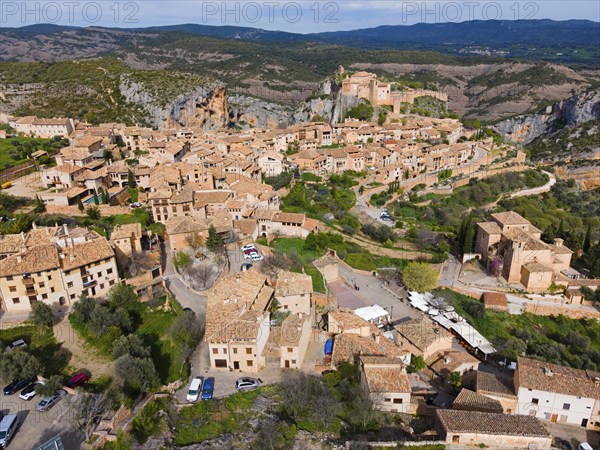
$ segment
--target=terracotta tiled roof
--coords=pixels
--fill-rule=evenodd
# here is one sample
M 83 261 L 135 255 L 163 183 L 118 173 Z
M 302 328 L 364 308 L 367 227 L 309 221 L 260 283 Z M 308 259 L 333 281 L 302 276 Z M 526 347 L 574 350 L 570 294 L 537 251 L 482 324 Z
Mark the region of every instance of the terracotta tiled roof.
M 110 236 L 111 239 L 115 239 L 130 238 L 133 234 L 137 239 L 141 238 L 142 234 L 142 227 L 140 223 L 134 223 L 130 224 L 126 224 L 120 225 L 115 226 Z
M 360 359 L 370 393 L 410 393 L 411 389 L 409 380 L 403 365 L 399 359 L 395 358 L 371 356 L 361 356 Z
M 305 219 L 305 215 L 301 213 L 287 213 L 279 212 L 274 215 L 272 219 L 273 222 L 277 222 L 284 223 L 282 222 L 291 223 L 295 223 L 302 224 Z
M 275 290 L 275 296 L 280 297 L 291 296 L 303 294 L 310 294 L 313 292 L 312 279 L 309 275 L 285 271 L 281 271 L 277 277 L 277 282 Z
M 482 298 L 483 296 L 483 302 L 485 306 L 496 306 L 507 307 L 507 299 L 506 294 L 502 293 L 492 292 L 484 292 Z
M 479 360 L 468 353 L 464 351 L 456 351 L 452 350 L 434 355 L 427 360 L 427 364 L 431 369 L 433 371 L 441 376 L 446 377 L 452 372 L 456 371 L 463 364 L 473 365 L 476 370 L 480 362 Z
M 201 232 L 209 229 L 209 224 L 207 220 L 191 216 L 177 216 L 168 218 L 165 224 L 167 234 L 171 235 L 184 233 Z
M 518 436 L 541 437 L 550 437 L 550 435 L 539 419 L 530 416 L 491 413 L 487 412 L 478 412 L 443 409 L 438 409 L 436 412 L 437 418 L 444 429 L 448 433 L 470 433 L 484 435 L 499 435 Z
M 508 212 L 503 212 L 492 214 L 492 217 L 498 222 L 503 225 L 517 225 L 530 224 L 530 222 L 526 219 L 517 213 L 513 211 L 506 211 Z
M 357 355 L 372 356 L 387 356 L 399 359 L 407 354 L 378 331 L 369 337 L 349 333 L 339 334 L 334 337 L 334 345 L 332 359 L 334 364 L 336 365 L 342 362 L 353 362 Z
M 333 310 L 328 313 L 330 318 L 333 318 L 340 330 L 336 330 L 339 332 L 344 332 L 351 329 L 357 329 L 366 327 L 370 327 L 371 324 L 355 314 L 351 310 L 347 309 L 341 309 L 339 310 Z
M 542 273 L 553 272 L 552 268 L 550 268 L 540 263 L 536 262 L 531 262 L 529 263 L 523 265 L 523 266 L 528 272 L 533 273 Z
M 47 244 L 31 248 L 22 253 L 13 255 L 1 260 L 0 261 L 0 276 L 21 275 L 28 273 L 35 273 L 60 268 L 60 260 L 56 244 Z
M 92 241 L 80 243 L 70 247 L 66 247 L 61 250 L 61 253 L 65 255 L 61 258 L 63 270 L 68 270 L 86 265 L 97 261 L 101 261 L 109 258 L 114 257 L 114 251 L 110 244 L 104 239 L 97 239 Z
M 452 407 L 456 410 L 477 411 L 484 412 L 503 413 L 503 407 L 499 401 L 485 396 L 464 388 L 463 388 L 454 401 Z
M 600 399 L 600 372 L 589 371 L 581 370 L 549 363 L 528 358 L 519 357 L 517 361 L 517 368 L 519 387 L 576 396 Z
M 255 270 L 251 270 L 235 274 L 231 273 L 222 277 L 216 286 L 209 290 L 206 314 L 206 322 L 205 341 L 210 342 L 228 342 L 232 340 L 257 340 L 262 321 L 270 314 L 266 311 L 273 294 L 273 288 L 266 285 L 266 276 Z
M 486 372 L 478 371 L 476 375 L 476 391 L 479 392 L 493 394 L 498 394 L 504 396 L 515 396 L 514 385 L 512 379 Z
M 491 235 L 498 235 L 502 233 L 502 231 L 498 224 L 495 222 L 481 222 L 483 223 L 478 223 L 477 225 L 486 232 Z
M 209 204 L 216 204 L 225 203 L 232 195 L 232 193 L 228 191 L 202 191 L 194 193 L 194 201 L 197 206 L 203 206 Z
M 398 334 L 424 353 L 430 345 L 443 340 L 450 346 L 452 341 L 452 335 L 446 330 L 438 326 L 430 319 L 424 316 L 419 319 L 413 319 L 399 324 L 394 327 L 398 332 Z

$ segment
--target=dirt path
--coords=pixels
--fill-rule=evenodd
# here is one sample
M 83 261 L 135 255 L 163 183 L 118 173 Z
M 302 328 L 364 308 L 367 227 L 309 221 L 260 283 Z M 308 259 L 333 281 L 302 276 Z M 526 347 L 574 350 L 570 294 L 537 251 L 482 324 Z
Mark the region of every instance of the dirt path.
M 71 352 L 72 355 L 69 364 L 73 369 L 77 370 L 83 368 L 88 369 L 92 374 L 94 378 L 104 375 L 110 376 L 112 373 L 113 363 L 105 357 L 101 355 L 94 349 L 87 345 L 71 326 L 67 318 L 65 318 L 54 326 L 54 333 L 58 341 L 62 343 L 64 348 Z

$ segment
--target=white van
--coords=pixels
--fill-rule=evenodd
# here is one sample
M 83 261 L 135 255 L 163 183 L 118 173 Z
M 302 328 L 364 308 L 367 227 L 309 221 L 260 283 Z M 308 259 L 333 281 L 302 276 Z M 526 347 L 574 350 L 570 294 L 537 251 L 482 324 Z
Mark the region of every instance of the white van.
M 195 377 L 190 384 L 186 398 L 188 402 L 195 402 L 197 401 L 202 390 L 203 384 L 203 377 Z
M 0 422 L 0 448 L 6 448 L 13 437 L 16 432 L 17 427 L 18 423 L 17 415 L 13 414 L 5 415 Z
M 588 443 L 586 442 L 582 442 L 584 443 L 580 443 L 578 447 L 578 450 L 593 450 L 592 446 Z

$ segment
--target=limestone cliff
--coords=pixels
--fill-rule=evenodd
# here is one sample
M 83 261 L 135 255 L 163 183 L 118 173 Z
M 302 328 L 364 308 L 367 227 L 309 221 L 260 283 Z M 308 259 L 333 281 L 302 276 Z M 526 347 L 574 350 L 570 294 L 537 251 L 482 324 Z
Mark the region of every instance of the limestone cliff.
M 227 125 L 230 121 L 230 110 L 224 84 L 217 82 L 195 88 L 172 99 L 161 98 L 147 90 L 143 83 L 132 81 L 126 78 L 122 78 L 119 86 L 121 93 L 128 102 L 138 105 L 146 111 L 148 116 L 148 122 L 157 128 L 182 126 L 187 127 L 219 128 Z
M 499 122 L 495 127 L 497 131 L 513 142 L 524 144 L 529 143 L 539 136 L 547 135 L 564 127 L 571 127 L 590 120 L 600 119 L 600 91 L 596 90 L 569 98 L 548 107 L 539 113 L 519 116 Z

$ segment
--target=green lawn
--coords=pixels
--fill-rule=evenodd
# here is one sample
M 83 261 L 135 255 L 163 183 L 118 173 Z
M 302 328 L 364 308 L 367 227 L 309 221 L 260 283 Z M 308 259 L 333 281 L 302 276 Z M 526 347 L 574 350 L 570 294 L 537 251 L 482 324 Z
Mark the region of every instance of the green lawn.
M 305 240 L 302 238 L 277 238 L 272 241 L 270 246 L 274 250 L 287 255 L 294 254 L 298 255 L 303 264 L 308 264 L 310 263 L 319 257 L 324 253 L 305 249 Z
M 316 267 L 311 264 L 306 264 L 304 268 L 306 274 L 311 276 L 312 278 L 313 290 L 316 292 L 325 293 L 325 286 L 322 274 L 319 271 Z
M 47 377 L 57 374 L 66 374 L 66 370 L 69 362 L 69 354 L 62 350 L 62 344 L 58 343 L 51 329 L 37 327 L 33 325 L 25 325 L 18 327 L 4 330 L 0 330 L 0 340 L 6 344 L 18 339 L 22 339 L 28 344 L 28 350 L 32 355 L 36 356 L 45 368 L 44 376 Z

